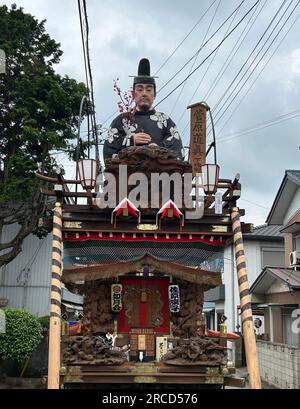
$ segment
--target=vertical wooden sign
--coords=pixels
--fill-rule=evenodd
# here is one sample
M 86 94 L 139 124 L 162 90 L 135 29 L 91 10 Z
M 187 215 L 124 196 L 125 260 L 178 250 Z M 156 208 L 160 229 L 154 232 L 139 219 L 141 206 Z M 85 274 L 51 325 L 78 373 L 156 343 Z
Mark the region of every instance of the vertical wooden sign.
M 202 103 L 197 103 L 187 107 L 187 109 L 191 109 L 191 113 L 190 144 L 190 161 L 192 166 L 193 174 L 194 175 L 201 172 L 201 168 L 206 162 L 206 113 L 209 108 L 206 104 Z

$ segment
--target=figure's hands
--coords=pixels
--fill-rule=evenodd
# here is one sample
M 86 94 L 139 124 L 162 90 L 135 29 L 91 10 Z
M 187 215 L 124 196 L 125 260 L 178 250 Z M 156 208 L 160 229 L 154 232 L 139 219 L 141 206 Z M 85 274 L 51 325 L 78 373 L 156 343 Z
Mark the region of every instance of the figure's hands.
M 149 146 L 150 148 L 154 148 L 159 146 L 155 143 L 150 143 Z
M 151 136 L 148 134 L 143 132 L 139 132 L 139 133 L 134 134 L 133 138 L 134 142 L 134 145 L 142 145 L 149 144 L 151 141 Z

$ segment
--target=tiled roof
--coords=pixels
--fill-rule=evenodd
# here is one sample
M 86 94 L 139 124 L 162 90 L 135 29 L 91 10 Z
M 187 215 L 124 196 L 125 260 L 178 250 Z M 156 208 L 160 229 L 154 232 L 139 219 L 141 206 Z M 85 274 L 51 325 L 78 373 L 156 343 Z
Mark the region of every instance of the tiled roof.
M 300 288 L 300 271 L 284 268 L 272 268 L 268 267 L 267 269 L 268 271 L 279 279 L 289 284 L 291 287 L 296 288 Z
M 268 238 L 272 239 L 274 238 L 278 240 L 278 239 L 282 239 L 283 241 L 283 234 L 279 232 L 281 231 L 283 227 L 282 225 L 269 225 L 266 224 L 254 227 L 253 232 L 244 234 L 244 237 L 249 239 L 260 238 L 265 237 L 263 238 Z
M 261 274 L 257 278 L 250 288 L 250 293 L 264 294 L 273 283 L 277 280 L 289 285 L 289 287 L 295 290 L 300 290 L 300 271 L 295 270 L 290 268 L 265 267 Z

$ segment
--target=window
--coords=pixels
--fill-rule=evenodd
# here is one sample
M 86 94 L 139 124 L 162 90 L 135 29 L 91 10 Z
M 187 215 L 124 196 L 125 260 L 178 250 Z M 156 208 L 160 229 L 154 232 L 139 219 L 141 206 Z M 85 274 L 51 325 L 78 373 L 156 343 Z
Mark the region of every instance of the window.
M 292 346 L 299 347 L 299 334 L 294 333 L 292 330 L 292 324 L 295 319 L 297 318 L 293 318 L 292 315 L 294 308 L 283 308 L 282 310 L 283 330 L 283 340 L 285 344 Z
M 300 236 L 298 235 L 294 237 L 293 238 L 293 250 L 295 251 L 297 251 L 295 250 L 300 251 Z
M 265 266 L 274 267 L 284 267 L 285 265 L 285 256 L 284 249 L 278 248 L 262 248 L 262 268 L 267 267 Z

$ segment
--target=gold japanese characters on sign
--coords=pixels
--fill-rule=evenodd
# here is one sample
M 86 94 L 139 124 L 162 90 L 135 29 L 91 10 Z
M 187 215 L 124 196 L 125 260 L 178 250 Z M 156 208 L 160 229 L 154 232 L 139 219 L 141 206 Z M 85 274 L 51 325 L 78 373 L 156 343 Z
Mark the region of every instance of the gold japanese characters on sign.
M 193 175 L 201 172 L 201 168 L 206 162 L 206 113 L 208 109 L 207 105 L 203 103 L 198 103 L 188 107 L 188 109 L 191 109 L 191 118 L 190 141 L 190 160 L 192 165 Z

